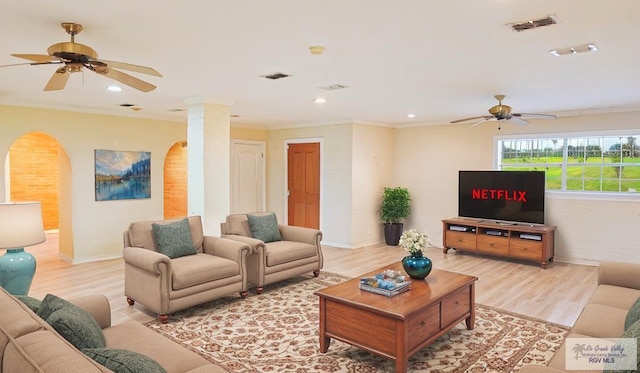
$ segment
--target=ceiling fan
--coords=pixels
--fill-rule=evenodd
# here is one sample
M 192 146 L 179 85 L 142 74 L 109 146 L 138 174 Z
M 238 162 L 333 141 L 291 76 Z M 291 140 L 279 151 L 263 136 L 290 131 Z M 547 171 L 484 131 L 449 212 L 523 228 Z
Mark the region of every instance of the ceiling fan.
M 467 128 L 470 128 L 485 122 L 492 120 L 496 120 L 498 121 L 505 120 L 518 125 L 526 125 L 530 123 L 522 117 L 533 119 L 556 119 L 557 115 L 547 114 L 519 113 L 512 113 L 512 108 L 507 105 L 503 105 L 502 102 L 506 95 L 495 95 L 494 97 L 498 100 L 499 104 L 492 107 L 487 111 L 492 115 L 481 116 L 466 118 L 452 121 L 449 123 L 458 123 L 476 120 Z
M 71 41 L 54 44 L 47 49 L 48 55 L 40 54 L 12 54 L 12 56 L 32 61 L 33 62 L 0 66 L 4 67 L 22 65 L 37 65 L 62 64 L 63 66 L 57 68 L 43 90 L 45 91 L 60 90 L 64 89 L 71 73 L 80 72 L 85 68 L 143 92 L 148 92 L 156 88 L 156 86 L 118 70 L 115 68 L 161 77 L 163 76 L 153 68 L 97 58 L 97 52 L 88 46 L 75 42 L 75 36 L 83 30 L 83 26 L 79 24 L 66 22 L 61 25 L 71 37 Z

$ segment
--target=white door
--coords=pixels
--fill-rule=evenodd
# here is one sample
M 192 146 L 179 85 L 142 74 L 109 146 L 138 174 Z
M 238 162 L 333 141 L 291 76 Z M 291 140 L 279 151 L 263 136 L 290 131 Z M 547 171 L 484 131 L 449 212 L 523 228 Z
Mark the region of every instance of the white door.
M 231 213 L 243 213 L 261 211 L 265 211 L 265 160 L 264 156 L 265 146 L 264 142 L 244 140 L 232 140 L 231 145 Z

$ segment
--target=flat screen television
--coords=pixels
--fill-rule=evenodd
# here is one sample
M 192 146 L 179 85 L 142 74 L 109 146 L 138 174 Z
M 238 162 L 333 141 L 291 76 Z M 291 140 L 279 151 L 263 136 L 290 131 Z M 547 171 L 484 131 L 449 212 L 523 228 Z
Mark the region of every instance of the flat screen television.
M 459 171 L 459 189 L 458 216 L 501 222 L 520 222 L 538 224 L 544 224 L 545 190 L 545 171 Z

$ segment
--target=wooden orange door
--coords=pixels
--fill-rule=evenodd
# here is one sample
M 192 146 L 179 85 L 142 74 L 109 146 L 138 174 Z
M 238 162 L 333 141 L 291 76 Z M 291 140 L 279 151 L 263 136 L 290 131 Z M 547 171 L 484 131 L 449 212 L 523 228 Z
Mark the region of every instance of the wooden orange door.
M 288 225 L 300 226 L 319 229 L 320 178 L 320 143 L 288 144 L 288 188 L 289 192 L 288 201 Z

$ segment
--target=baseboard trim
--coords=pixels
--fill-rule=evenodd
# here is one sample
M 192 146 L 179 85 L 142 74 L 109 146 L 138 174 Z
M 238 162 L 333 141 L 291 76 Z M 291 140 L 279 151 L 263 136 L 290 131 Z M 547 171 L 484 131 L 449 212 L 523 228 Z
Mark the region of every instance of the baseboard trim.
M 84 258 L 77 260 L 72 260 L 69 258 L 65 256 L 61 255 L 59 255 L 60 258 L 72 264 L 78 264 L 103 261 L 122 258 L 122 254 L 112 254 L 114 255 L 109 255 L 99 256 Z
M 353 246 L 347 244 L 335 242 L 327 241 L 322 240 L 324 241 L 321 241 L 321 245 L 331 246 L 332 247 L 348 249 L 353 249 Z

